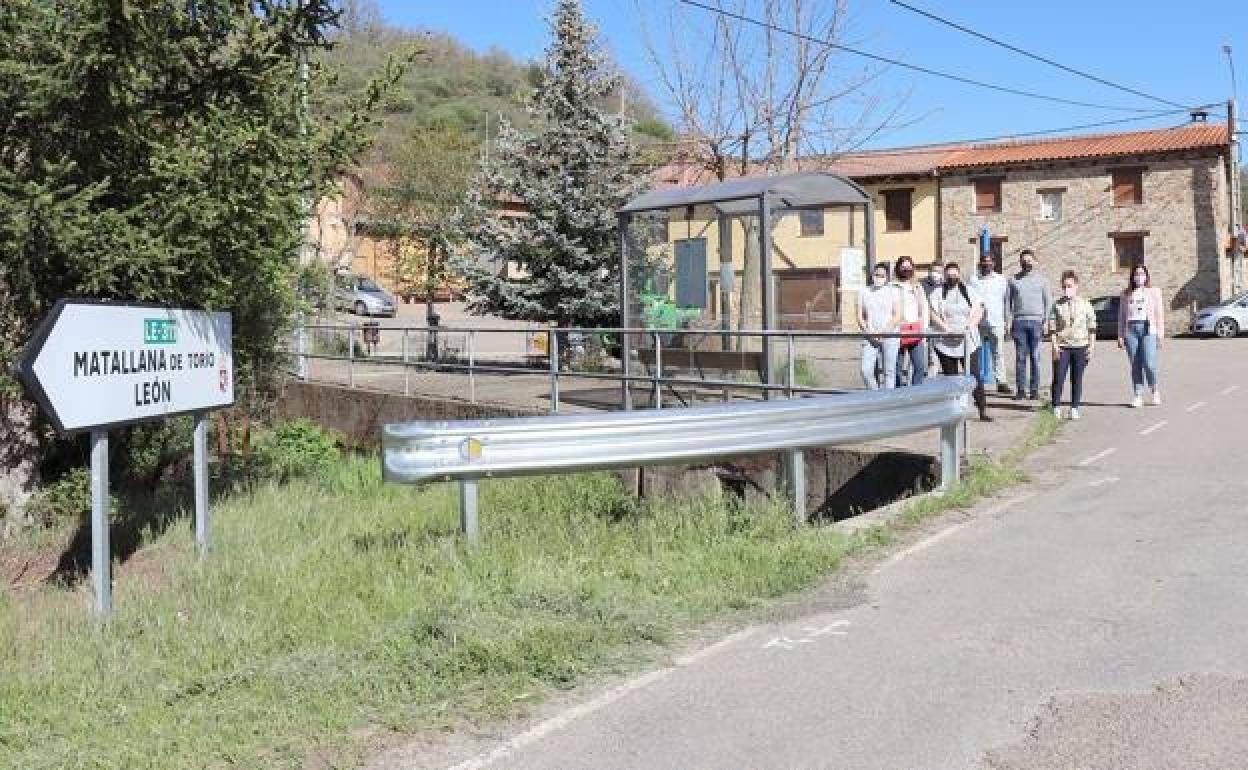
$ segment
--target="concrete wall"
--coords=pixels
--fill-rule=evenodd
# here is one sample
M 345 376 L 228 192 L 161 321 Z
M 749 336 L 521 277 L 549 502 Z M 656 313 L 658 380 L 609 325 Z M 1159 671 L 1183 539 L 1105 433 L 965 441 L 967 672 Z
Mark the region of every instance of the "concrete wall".
M 318 383 L 289 382 L 283 389 L 277 404 L 278 416 L 283 419 L 307 418 L 342 435 L 349 445 L 367 449 L 379 445 L 381 426 L 387 423 L 417 420 L 448 420 L 539 415 L 547 412 L 513 407 L 469 402 L 354 389 Z
M 1144 232 L 1144 253 L 1156 286 L 1161 287 L 1167 299 L 1171 332 L 1185 329 L 1195 308 L 1215 302 L 1226 294 L 1223 260 L 1219 256 L 1219 234 L 1225 231 L 1226 212 L 1225 171 L 1220 155 L 1172 159 L 1140 159 L 1122 163 L 1072 164 L 1020 170 L 997 170 L 944 176 L 941 193 L 941 235 L 944 260 L 972 266 L 977 255 L 976 235 L 985 224 L 993 237 L 1007 237 L 1003 250 L 1006 274 L 1016 269 L 1018 253 L 1024 248 L 1035 249 L 1042 271 L 1056 284 L 1062 270 L 1072 269 L 1079 273 L 1086 297 L 1120 293 L 1127 282 L 1127 271 L 1117 269 L 1111 233 Z M 1110 171 L 1117 166 L 1144 166 L 1142 204 L 1114 206 Z M 973 180 L 979 176 L 1002 176 L 1002 212 L 976 214 Z M 1040 190 L 1063 189 L 1062 216 L 1059 222 L 1040 221 Z

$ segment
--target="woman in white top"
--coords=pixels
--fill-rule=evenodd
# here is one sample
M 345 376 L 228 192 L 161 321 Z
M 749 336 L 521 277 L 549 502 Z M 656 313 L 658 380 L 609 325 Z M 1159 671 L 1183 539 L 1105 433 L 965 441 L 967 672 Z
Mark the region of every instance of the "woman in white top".
M 863 333 L 897 333 L 901 315 L 899 294 L 895 286 L 889 283 L 889 268 L 885 262 L 874 266 L 871 284 L 859 292 L 859 323 Z M 899 339 L 895 336 L 882 338 L 868 336 L 863 341 L 861 368 L 864 383 L 867 388 L 873 390 L 880 388 L 880 379 L 877 373 L 877 364 L 883 368 L 883 386 L 889 390 L 895 386 L 895 368 L 898 356 Z
M 945 264 L 943 285 L 931 293 L 932 319 L 933 326 L 942 331 L 950 332 L 951 336 L 935 340 L 934 348 L 941 365 L 942 373 L 947 376 L 965 373 L 973 375 L 976 382 L 974 396 L 981 421 L 991 421 L 986 412 L 986 398 L 982 376 L 981 367 L 972 364 L 967 372 L 967 360 L 976 361 L 980 345 L 979 325 L 984 313 L 983 303 L 975 291 L 962 282 L 959 265 L 952 262 Z
M 900 330 L 903 336 L 900 341 L 897 367 L 897 385 L 901 386 L 903 363 L 909 358 L 910 385 L 921 385 L 926 377 L 928 363 L 928 346 L 926 340 L 920 337 L 908 338 L 904 336 L 906 332 L 926 333 L 930 325 L 930 310 L 927 294 L 922 283 L 916 278 L 914 262 L 909 256 L 903 256 L 896 261 L 894 270 L 901 306 Z
M 1158 356 L 1165 334 L 1165 314 L 1164 299 L 1160 289 L 1152 287 L 1150 271 L 1142 262 L 1133 267 L 1130 280 L 1120 299 L 1118 345 L 1127 351 L 1131 371 L 1132 389 L 1132 408 L 1142 406 L 1146 386 L 1152 389 L 1152 405 L 1161 405 L 1161 396 L 1159 387 Z

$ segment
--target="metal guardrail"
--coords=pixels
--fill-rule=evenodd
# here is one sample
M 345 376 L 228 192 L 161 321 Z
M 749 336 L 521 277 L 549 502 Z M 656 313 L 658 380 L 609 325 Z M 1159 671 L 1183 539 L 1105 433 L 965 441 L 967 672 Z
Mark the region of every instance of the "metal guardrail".
M 658 465 L 775 451 L 785 452 L 784 490 L 799 521 L 806 521 L 803 449 L 872 440 L 935 428 L 941 428 L 941 484 L 944 489 L 958 480 L 962 437 L 960 428 L 971 410 L 970 396 L 975 382 L 968 377 L 944 377 L 916 387 L 744 404 L 707 406 L 673 410 L 653 409 L 583 415 L 461 421 L 424 421 L 383 426 L 383 478 L 389 482 L 415 484 L 439 480 L 459 480 L 461 487 L 461 528 L 471 541 L 479 538 L 477 481 L 484 478 Z

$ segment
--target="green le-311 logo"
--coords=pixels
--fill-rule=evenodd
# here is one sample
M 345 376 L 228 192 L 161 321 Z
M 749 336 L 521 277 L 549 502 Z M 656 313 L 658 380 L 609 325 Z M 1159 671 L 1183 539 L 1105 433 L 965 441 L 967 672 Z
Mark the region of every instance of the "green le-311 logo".
M 177 322 L 169 319 L 144 319 L 144 344 L 162 345 L 175 344 L 177 340 Z

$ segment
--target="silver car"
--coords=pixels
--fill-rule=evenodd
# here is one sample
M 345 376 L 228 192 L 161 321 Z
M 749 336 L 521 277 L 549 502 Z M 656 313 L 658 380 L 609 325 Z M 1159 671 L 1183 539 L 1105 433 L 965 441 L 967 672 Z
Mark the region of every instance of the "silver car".
M 397 304 L 394 296 L 384 290 L 371 279 L 365 276 L 347 275 L 338 277 L 334 293 L 334 309 L 350 312 L 360 316 L 376 316 L 395 317 L 397 310 Z
M 1199 335 L 1211 335 L 1221 338 L 1233 338 L 1248 328 L 1248 291 L 1235 296 L 1219 305 L 1202 309 L 1196 316 L 1191 325 L 1191 333 Z

